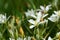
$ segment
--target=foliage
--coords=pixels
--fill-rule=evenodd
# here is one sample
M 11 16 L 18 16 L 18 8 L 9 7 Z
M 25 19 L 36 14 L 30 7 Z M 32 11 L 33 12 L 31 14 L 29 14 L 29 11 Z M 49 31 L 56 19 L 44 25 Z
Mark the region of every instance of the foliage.
M 0 0 L 0 40 L 60 40 L 60 7 L 59 9 L 60 6 L 60 2 L 59 4 L 60 1 L 58 0 Z

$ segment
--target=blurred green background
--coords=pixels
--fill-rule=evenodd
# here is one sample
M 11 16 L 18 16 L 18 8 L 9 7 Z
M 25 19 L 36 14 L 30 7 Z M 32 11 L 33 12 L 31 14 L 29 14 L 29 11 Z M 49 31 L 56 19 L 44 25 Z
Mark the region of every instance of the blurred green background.
M 40 5 L 45 5 L 50 4 L 54 1 L 52 0 L 0 0 L 0 12 L 8 13 L 6 14 L 9 15 L 16 15 L 20 16 L 20 13 L 25 13 L 23 12 L 28 10 L 26 9 L 33 9 L 31 8 L 35 9 L 40 7 Z
M 39 9 L 40 8 L 40 5 L 43 5 L 44 6 L 44 5 L 49 5 L 49 4 L 52 4 L 52 7 L 53 7 L 53 11 L 55 8 L 54 7 L 56 7 L 58 10 L 60 9 L 60 0 L 0 0 L 0 13 L 2 13 L 5 14 L 6 12 L 7 16 L 10 16 L 10 15 L 13 16 L 13 15 L 21 18 L 24 15 L 24 12 L 26 12 L 28 9 Z M 23 23 L 22 24 L 23 27 L 24 25 L 28 25 L 24 23 L 24 25 L 23 25 Z M 53 33 L 51 31 L 52 35 L 55 34 Z M 28 29 L 27 27 L 26 28 Z M 26 31 L 26 32 L 28 32 Z M 58 2 L 57 1 L 58 1 Z M 51 11 L 50 11 L 51 12 Z M 23 28 L 24 29 L 24 28 Z M 55 30 L 55 29 L 54 29 Z M 24 30 L 25 31 L 25 30 Z M 5 35 L 5 34 L 4 35 Z
M 37 10 L 40 6 L 41 5 L 54 4 L 52 3 L 56 2 L 56 0 L 0 0 L 0 12 L 1 12 L 7 13 L 7 15 L 16 15 L 20 16 L 20 13 L 25 13 L 23 12 L 28 10 L 26 9 L 33 9 L 31 8 L 36 9 L 37 7 Z M 58 1 L 57 5 L 60 6 L 59 0 Z

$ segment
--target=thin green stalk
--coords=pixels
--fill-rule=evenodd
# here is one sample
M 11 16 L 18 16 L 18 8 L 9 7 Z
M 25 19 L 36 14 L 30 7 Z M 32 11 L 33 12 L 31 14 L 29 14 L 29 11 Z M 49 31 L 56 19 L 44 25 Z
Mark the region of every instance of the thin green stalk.
M 46 39 L 49 35 L 55 26 L 55 25 L 52 27 L 51 28 L 47 34 L 44 38 Z
M 34 10 L 35 8 L 36 10 L 36 7 L 32 1 L 33 0 L 28 0 L 31 4 Z
M 25 24 L 25 21 L 24 24 L 27 30 L 32 34 L 32 33 Z

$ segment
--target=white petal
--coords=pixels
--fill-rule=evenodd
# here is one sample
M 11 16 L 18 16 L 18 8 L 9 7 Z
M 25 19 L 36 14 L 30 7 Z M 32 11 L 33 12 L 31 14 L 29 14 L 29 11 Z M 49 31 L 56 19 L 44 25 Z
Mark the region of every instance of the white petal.
M 43 10 L 44 10 L 44 7 L 42 6 L 39 7 Z
M 57 11 L 54 11 L 54 13 L 57 13 Z
M 31 17 L 35 18 L 37 17 L 33 14 L 31 14 Z
M 0 19 L 0 23 L 3 23 L 3 21 L 4 20 Z
M 60 16 L 60 10 L 58 11 L 54 11 L 55 14 L 59 16 Z
M 29 12 L 25 12 L 25 14 L 28 18 L 28 16 L 36 18 L 34 12 L 34 10 L 32 9 L 30 10 L 27 11 Z
M 31 29 L 35 27 L 34 25 L 31 25 L 30 28 Z
M 48 14 L 44 14 L 42 18 L 46 17 Z
M 54 40 L 50 37 L 48 37 L 48 40 Z
M 27 21 L 30 22 L 28 23 L 35 24 L 35 21 L 32 19 L 31 19 Z
M 36 22 L 40 22 L 41 16 L 42 18 L 42 13 L 40 12 L 38 13 L 37 14 Z
M 32 8 L 30 13 L 31 15 L 30 16 L 34 18 L 36 18 L 35 13 L 33 9 Z
M 30 16 L 30 13 L 26 12 L 25 13 L 26 17 Z
M 55 22 L 57 21 L 53 20 L 53 18 L 48 18 L 50 21 Z
M 60 35 L 60 32 L 59 31 L 56 35 L 57 39 Z
M 53 22 L 57 22 L 59 18 L 57 15 L 53 14 L 52 15 L 49 19 L 48 17 L 48 19 Z
M 52 5 L 47 5 L 46 7 L 46 11 L 49 11 L 47 10 L 52 9 L 50 8 L 51 6 Z
M 27 40 L 25 37 L 24 40 Z
M 58 14 L 58 12 L 56 11 L 53 12 L 56 14 Z

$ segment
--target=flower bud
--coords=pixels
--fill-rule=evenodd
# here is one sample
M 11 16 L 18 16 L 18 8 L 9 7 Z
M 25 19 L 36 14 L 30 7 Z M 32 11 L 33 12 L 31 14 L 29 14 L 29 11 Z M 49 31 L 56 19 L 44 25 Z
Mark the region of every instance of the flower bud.
M 20 27 L 19 32 L 22 37 L 24 36 L 24 32 L 22 27 Z

